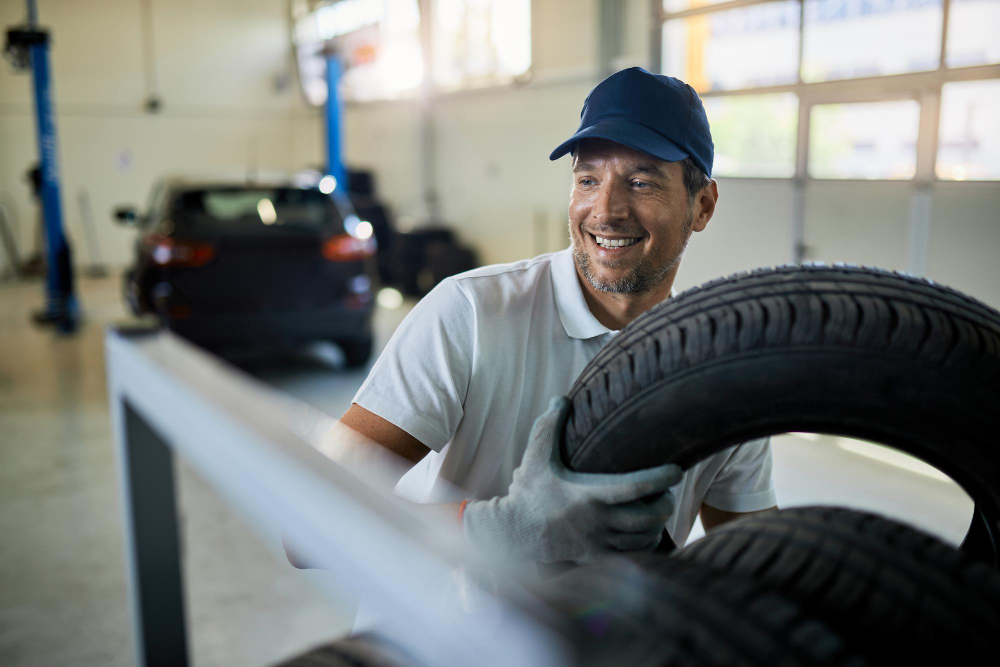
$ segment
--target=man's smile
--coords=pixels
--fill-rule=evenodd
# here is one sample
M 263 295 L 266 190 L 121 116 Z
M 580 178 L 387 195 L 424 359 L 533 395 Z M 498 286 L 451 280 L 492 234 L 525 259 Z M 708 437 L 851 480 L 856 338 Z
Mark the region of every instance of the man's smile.
M 619 235 L 611 236 L 602 236 L 590 233 L 586 234 L 597 248 L 599 256 L 618 256 L 630 251 L 634 246 L 638 246 L 643 240 L 643 236 L 623 236 Z

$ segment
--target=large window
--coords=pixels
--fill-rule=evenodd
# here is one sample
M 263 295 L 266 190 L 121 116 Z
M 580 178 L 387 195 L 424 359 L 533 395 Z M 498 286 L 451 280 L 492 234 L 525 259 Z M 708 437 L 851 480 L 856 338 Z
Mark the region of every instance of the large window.
M 326 66 L 327 52 L 331 50 L 337 54 L 344 66 L 339 90 L 344 98 L 359 101 L 391 98 L 413 94 L 421 85 L 424 73 L 420 29 L 419 0 L 344 0 L 312 6 L 305 0 L 301 0 L 295 7 L 294 39 L 300 78 L 304 93 L 311 103 L 319 105 L 325 103 L 327 97 Z
M 1000 63 L 1000 0 L 951 0 L 946 60 L 948 67 L 960 67 Z
M 293 40 L 304 94 L 311 103 L 321 106 L 327 99 L 326 65 L 328 52 L 336 53 L 343 66 L 339 92 L 347 100 L 362 101 L 412 96 L 424 85 L 427 76 L 424 53 L 428 36 L 422 29 L 421 8 L 428 10 L 433 18 L 429 34 L 433 86 L 441 91 L 507 83 L 527 73 L 531 64 L 531 43 L 530 0 L 386 0 L 292 0 Z
M 797 63 L 799 44 L 799 18 L 800 6 L 798 0 L 782 2 L 767 2 L 755 5 L 668 20 L 663 25 L 663 71 L 676 72 L 678 77 L 700 90 L 726 90 L 794 83 L 797 79 Z
M 920 108 L 916 100 L 895 101 L 853 104 L 825 104 L 812 106 L 808 170 L 811 177 L 832 179 L 873 179 L 904 180 L 913 178 L 916 170 L 916 145 Z
M 798 98 L 790 92 L 764 95 L 747 95 L 704 98 L 704 103 L 711 122 L 711 130 L 716 147 L 713 174 L 719 176 L 743 176 L 788 178 L 795 174 L 795 147 L 798 110 Z
M 940 180 L 1000 180 L 1000 29 L 1000 0 L 760 0 L 733 7 L 718 0 L 663 0 L 661 71 L 689 82 L 703 97 L 716 144 L 716 174 L 722 176 L 833 179 Z M 920 122 L 922 118 L 939 119 L 938 124 Z
M 433 0 L 434 20 L 433 41 L 435 85 L 448 89 L 504 83 L 527 72 L 531 63 L 531 45 L 530 0 Z
M 941 101 L 941 116 L 936 169 L 938 178 L 949 180 L 1000 180 L 1000 79 L 949 83 L 943 86 Z
M 939 61 L 942 25 L 941 0 L 806 0 L 803 35 L 802 80 L 809 82 L 893 74 L 937 69 Z

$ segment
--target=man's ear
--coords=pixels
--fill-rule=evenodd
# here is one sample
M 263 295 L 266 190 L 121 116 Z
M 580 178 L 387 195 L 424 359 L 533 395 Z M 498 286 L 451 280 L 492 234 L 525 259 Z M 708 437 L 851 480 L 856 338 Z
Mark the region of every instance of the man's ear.
M 696 232 L 703 231 L 707 226 L 715 211 L 719 196 L 716 179 L 712 179 L 709 185 L 702 189 L 699 194 L 694 206 L 693 215 L 692 230 Z

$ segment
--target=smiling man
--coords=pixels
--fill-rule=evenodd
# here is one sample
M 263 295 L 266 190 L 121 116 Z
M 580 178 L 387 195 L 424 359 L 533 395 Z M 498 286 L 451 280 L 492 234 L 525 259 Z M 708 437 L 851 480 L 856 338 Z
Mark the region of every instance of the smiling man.
M 341 439 L 363 449 L 393 452 L 414 464 L 397 483 L 395 492 L 415 502 L 439 504 L 459 520 L 470 543 L 488 552 L 522 560 L 586 562 L 612 552 L 654 550 L 666 529 L 676 544 L 684 544 L 699 511 L 707 528 L 740 515 L 775 506 L 768 439 L 732 447 L 683 471 L 672 465 L 618 475 L 583 474 L 566 470 L 559 456 L 559 442 L 568 410 L 566 394 L 583 368 L 622 328 L 669 295 L 691 233 L 704 230 L 715 211 L 719 190 L 711 175 L 713 146 L 704 109 L 693 89 L 677 79 L 630 68 L 601 81 L 585 101 L 579 130 L 551 154 L 550 159 L 573 154 L 573 183 L 569 205 L 570 249 L 517 263 L 485 267 L 447 279 L 422 300 L 399 327 L 341 421 Z

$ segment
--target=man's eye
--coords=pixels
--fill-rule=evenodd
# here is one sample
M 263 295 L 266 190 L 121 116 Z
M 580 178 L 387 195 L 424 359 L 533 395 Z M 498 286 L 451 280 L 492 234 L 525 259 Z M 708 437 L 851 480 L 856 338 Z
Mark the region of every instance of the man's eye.
M 595 180 L 587 177 L 584 177 L 579 180 L 579 184 L 583 186 L 586 186 L 593 185 Z
M 632 187 L 639 189 L 644 189 L 650 185 L 646 182 L 638 180 L 632 180 Z

